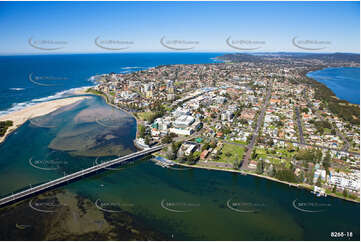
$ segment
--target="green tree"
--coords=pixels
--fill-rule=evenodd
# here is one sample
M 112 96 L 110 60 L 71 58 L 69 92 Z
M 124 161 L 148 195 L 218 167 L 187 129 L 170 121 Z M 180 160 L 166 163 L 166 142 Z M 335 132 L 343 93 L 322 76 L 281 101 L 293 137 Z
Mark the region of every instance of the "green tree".
M 172 137 L 170 135 L 166 135 L 162 140 L 163 145 L 164 144 L 167 144 L 172 142 Z
M 277 173 L 275 175 L 277 179 L 284 181 L 293 182 L 294 184 L 297 180 L 297 179 L 292 170 L 288 169 L 283 169 L 275 172 Z
M 0 137 L 4 135 L 5 135 L 5 134 L 7 130 L 7 129 L 13 125 L 13 121 L 8 120 L 6 121 L 0 121 Z
M 308 113 L 309 111 L 309 109 L 307 108 L 303 108 L 301 111 L 304 113 Z
M 262 160 L 260 160 L 259 162 L 258 160 L 256 173 L 258 174 L 262 174 L 264 170 L 264 164 Z
M 234 159 L 233 165 L 233 169 L 237 170 L 237 168 L 238 170 L 240 166 L 240 162 L 237 158 L 235 161 Z
M 252 151 L 252 157 L 251 155 L 252 159 L 256 159 L 257 158 L 257 154 L 255 150 Z
M 274 143 L 273 139 L 269 139 L 267 143 L 268 145 L 272 147 L 274 144 Z
M 191 165 L 195 164 L 195 158 L 192 154 L 187 156 L 186 157 L 187 164 Z
M 193 157 L 194 161 L 195 161 L 199 160 L 201 152 L 197 151 L 193 153 Z
M 222 133 L 226 134 L 230 134 L 231 132 L 232 131 L 228 128 L 223 128 L 222 131 Z
M 345 188 L 343 191 L 343 196 L 346 197 L 348 196 L 347 190 Z
M 176 152 L 175 152 L 172 150 L 168 150 L 167 153 L 167 158 L 170 160 L 175 160 L 176 158 Z
M 327 174 L 329 174 L 329 170 L 331 158 L 331 155 L 329 151 L 328 151 L 326 155 L 323 160 L 323 163 L 322 163 L 324 167 L 326 170 Z
M 316 183 L 316 186 L 321 187 L 322 185 L 321 180 L 321 176 L 319 176 Z
M 225 156 L 228 157 L 232 156 L 232 153 L 228 152 L 227 153 L 226 151 Z
M 202 151 L 207 150 L 208 150 L 210 146 L 209 143 L 205 143 L 202 147 Z
M 216 146 L 216 142 L 214 141 L 213 140 L 210 144 L 210 148 L 214 149 Z
M 150 140 L 149 136 L 146 136 L 144 140 L 145 144 L 149 145 L 150 144 Z
M 139 137 L 144 138 L 145 134 L 145 132 L 146 130 L 144 125 L 139 125 Z
M 321 162 L 322 156 L 322 151 L 319 149 L 315 150 L 314 151 L 314 162 L 317 162 L 315 163 Z
M 275 173 L 275 169 L 273 165 L 271 165 L 269 169 L 269 176 L 274 177 L 276 172 Z

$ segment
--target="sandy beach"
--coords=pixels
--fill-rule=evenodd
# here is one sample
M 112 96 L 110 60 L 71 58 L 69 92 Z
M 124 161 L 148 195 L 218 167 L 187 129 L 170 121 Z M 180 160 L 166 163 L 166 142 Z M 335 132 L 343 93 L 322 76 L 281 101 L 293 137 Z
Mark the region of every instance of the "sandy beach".
M 37 104 L 19 111 L 14 112 L 4 115 L 0 116 L 0 121 L 4 121 L 9 120 L 13 121 L 13 125 L 8 128 L 4 136 L 0 137 L 0 144 L 5 141 L 6 137 L 12 132 L 25 123 L 28 119 L 39 117 L 50 113 L 60 108 L 88 98 L 89 97 L 76 97 L 68 98 L 64 99 L 54 100 L 47 102 Z

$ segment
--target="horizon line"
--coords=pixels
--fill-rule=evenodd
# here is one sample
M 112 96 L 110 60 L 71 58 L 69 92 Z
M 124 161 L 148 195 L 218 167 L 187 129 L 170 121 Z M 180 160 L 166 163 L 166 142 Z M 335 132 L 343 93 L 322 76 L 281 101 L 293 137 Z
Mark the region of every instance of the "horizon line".
M 360 52 L 344 52 L 340 51 L 326 52 L 315 52 L 293 51 L 271 51 L 245 52 L 223 51 L 191 51 L 193 52 L 185 51 L 139 51 L 119 52 L 114 51 L 112 52 L 63 52 L 49 53 L 51 52 L 43 53 L 39 52 L 35 53 L 0 53 L 0 56 L 26 56 L 53 55 L 74 55 L 97 54 L 150 54 L 154 53 L 167 54 L 173 54 L 177 53 L 192 54 L 213 53 L 218 54 L 248 54 L 253 55 L 251 54 L 273 53 L 275 54 L 280 53 L 284 53 L 307 54 L 334 54 L 338 53 L 345 54 L 356 54 L 360 55 Z

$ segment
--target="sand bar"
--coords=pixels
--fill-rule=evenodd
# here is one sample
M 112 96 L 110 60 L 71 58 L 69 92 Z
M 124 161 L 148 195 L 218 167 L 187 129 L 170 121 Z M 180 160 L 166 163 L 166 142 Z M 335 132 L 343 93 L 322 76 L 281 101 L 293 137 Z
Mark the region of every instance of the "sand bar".
M 24 109 L 0 116 L 0 121 L 4 121 L 9 120 L 13 121 L 13 125 L 8 128 L 4 136 L 0 137 L 0 143 L 4 142 L 4 141 L 8 135 L 19 127 L 23 124 L 29 119 L 39 117 L 50 113 L 60 108 L 88 98 L 88 97 L 84 96 L 82 97 L 76 97 L 54 100 L 50 101 L 33 105 Z

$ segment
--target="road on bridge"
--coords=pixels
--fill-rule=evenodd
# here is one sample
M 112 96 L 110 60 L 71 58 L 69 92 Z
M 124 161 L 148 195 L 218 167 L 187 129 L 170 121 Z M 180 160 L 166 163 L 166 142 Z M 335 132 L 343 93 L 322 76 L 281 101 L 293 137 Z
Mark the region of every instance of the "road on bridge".
M 159 145 L 154 147 L 137 152 L 106 162 L 96 165 L 80 171 L 76 172 L 54 180 L 37 186 L 20 192 L 14 194 L 4 198 L 0 199 L 0 206 L 3 206 L 20 199 L 28 197 L 30 195 L 43 191 L 76 179 L 81 177 L 85 175 L 91 174 L 99 170 L 121 163 L 126 162 L 132 159 L 137 158 L 158 151 L 163 148 L 164 145 Z

